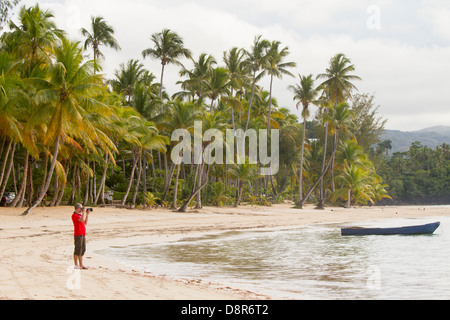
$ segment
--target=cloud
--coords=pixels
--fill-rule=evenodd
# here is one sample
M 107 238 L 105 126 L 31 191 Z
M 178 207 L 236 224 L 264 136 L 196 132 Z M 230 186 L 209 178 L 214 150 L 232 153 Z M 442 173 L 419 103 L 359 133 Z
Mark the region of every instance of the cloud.
M 53 11 L 60 27 L 66 30 L 73 39 L 82 40 L 79 28 L 89 26 L 91 15 L 102 15 L 116 30 L 116 36 L 123 50 L 119 53 L 103 47 L 105 57 L 104 70 L 110 77 L 119 65 L 131 59 L 142 59 L 141 52 L 151 45 L 150 36 L 166 27 L 175 31 L 184 39 L 185 46 L 192 50 L 195 57 L 203 52 L 211 54 L 221 63 L 223 52 L 235 46 L 249 48 L 255 36 L 260 34 L 268 40 L 278 40 L 290 49 L 289 61 L 295 61 L 298 67 L 291 73 L 316 74 L 324 72 L 331 57 L 339 52 L 345 53 L 356 66 L 356 72 L 364 81 L 357 83 L 361 93 L 374 93 L 381 112 L 388 120 L 388 128 L 405 130 L 419 129 L 427 125 L 450 124 L 450 114 L 446 111 L 450 106 L 450 99 L 446 93 L 447 76 L 450 72 L 450 47 L 447 42 L 430 43 L 429 29 L 443 39 L 448 39 L 450 27 L 447 16 L 450 11 L 445 1 L 431 1 L 431 6 L 423 7 L 418 2 L 378 0 L 319 1 L 259 0 L 234 0 L 213 2 L 208 0 L 186 1 L 177 0 L 157 1 L 132 0 L 125 2 L 117 0 L 41 0 L 40 5 Z M 294 78 L 287 77 L 274 83 L 274 94 L 281 106 L 288 107 L 299 115 L 287 86 L 296 82 Z M 371 5 L 379 6 L 381 17 L 381 30 L 371 30 L 367 28 L 367 8 Z M 176 93 L 179 67 L 169 65 L 165 78 L 166 89 L 171 93 Z M 159 78 L 161 66 L 159 62 L 148 58 L 142 62 Z M 33 5 L 35 0 L 23 0 L 22 4 Z M 268 80 L 264 79 L 261 84 L 268 88 Z
M 427 7 L 421 8 L 418 13 L 420 18 L 431 26 L 432 32 L 443 40 L 450 40 L 450 9 L 447 3 L 445 6 L 442 2 L 438 2 L 440 3 Z

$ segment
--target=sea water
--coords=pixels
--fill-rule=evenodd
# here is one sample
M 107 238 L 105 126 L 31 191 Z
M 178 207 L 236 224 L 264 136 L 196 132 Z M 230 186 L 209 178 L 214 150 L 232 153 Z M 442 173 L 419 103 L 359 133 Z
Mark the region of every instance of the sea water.
M 450 217 L 436 218 L 383 220 L 357 224 L 353 223 L 342 225 L 372 227 L 376 226 L 393 227 L 415 225 L 441 221 L 441 227 L 432 235 L 404 236 L 355 236 L 343 237 L 340 233 L 341 225 L 317 225 L 288 230 L 266 231 L 249 231 L 227 232 L 199 238 L 188 238 L 175 242 L 124 247 L 113 247 L 96 252 L 134 267 L 143 269 L 157 275 L 164 275 L 176 278 L 199 279 L 220 283 L 269 295 L 276 299 L 450 299 Z

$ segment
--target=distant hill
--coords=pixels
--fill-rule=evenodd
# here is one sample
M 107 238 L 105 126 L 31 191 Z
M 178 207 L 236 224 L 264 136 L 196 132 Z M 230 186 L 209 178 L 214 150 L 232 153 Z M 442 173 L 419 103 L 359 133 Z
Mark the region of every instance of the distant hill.
M 407 132 L 395 130 L 386 130 L 384 134 L 381 137 L 381 141 L 387 140 L 391 140 L 393 149 L 389 153 L 391 155 L 396 152 L 404 152 L 409 150 L 412 143 L 418 141 L 422 143 L 422 145 L 434 148 L 445 143 L 450 144 L 450 126 L 436 126 L 416 131 Z

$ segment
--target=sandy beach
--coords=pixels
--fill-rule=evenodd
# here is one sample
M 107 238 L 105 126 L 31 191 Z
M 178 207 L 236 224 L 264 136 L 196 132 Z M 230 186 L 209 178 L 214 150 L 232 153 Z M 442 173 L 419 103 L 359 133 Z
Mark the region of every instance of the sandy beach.
M 450 216 L 450 207 L 412 207 L 334 208 L 318 211 L 310 207 L 303 210 L 293 209 L 291 205 L 277 205 L 272 207 L 208 208 L 183 214 L 160 209 L 149 211 L 131 210 L 111 208 L 96 208 L 89 220 L 87 235 L 88 247 L 84 262 L 90 268 L 79 272 L 79 287 L 71 285 L 75 274 L 71 268 L 73 264 L 73 228 L 71 220 L 72 207 L 47 208 L 38 208 L 26 217 L 20 216 L 22 209 L 0 208 L 0 299 L 71 299 L 84 300 L 93 299 L 108 300 L 112 299 L 187 300 L 199 300 L 268 299 L 272 297 L 204 280 L 173 279 L 165 276 L 158 276 L 128 267 L 94 253 L 94 251 L 112 246 L 121 246 L 177 240 L 189 236 L 198 236 L 221 231 L 292 227 L 324 223 L 337 223 L 350 224 L 360 221 L 382 219 Z

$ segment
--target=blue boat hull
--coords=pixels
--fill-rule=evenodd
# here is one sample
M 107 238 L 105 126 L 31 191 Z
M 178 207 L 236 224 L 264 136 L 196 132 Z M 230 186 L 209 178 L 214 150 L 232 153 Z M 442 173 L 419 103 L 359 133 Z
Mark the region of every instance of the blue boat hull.
M 341 229 L 342 236 L 353 236 L 376 235 L 414 235 L 429 234 L 433 234 L 440 225 L 440 222 L 433 223 L 424 225 L 414 226 L 395 228 L 345 228 Z

